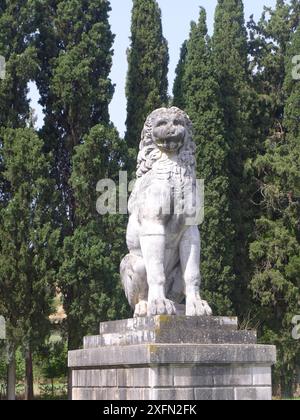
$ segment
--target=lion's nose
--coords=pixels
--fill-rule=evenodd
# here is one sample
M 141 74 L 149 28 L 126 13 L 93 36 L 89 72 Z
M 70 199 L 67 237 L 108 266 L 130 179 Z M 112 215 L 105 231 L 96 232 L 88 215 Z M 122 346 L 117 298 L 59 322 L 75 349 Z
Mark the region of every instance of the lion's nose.
M 175 134 L 175 130 L 174 127 L 170 126 L 168 126 L 167 131 L 167 135 L 170 136 Z

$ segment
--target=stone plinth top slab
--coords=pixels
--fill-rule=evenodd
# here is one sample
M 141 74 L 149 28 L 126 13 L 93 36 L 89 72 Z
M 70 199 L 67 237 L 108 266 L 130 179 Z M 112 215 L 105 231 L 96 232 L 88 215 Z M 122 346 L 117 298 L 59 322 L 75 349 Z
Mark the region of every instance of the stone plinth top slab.
M 116 367 L 121 365 L 132 366 L 143 366 L 177 364 L 193 365 L 194 364 L 214 365 L 235 364 L 268 364 L 273 365 L 276 361 L 276 348 L 273 346 L 251 345 L 201 345 L 189 344 L 172 345 L 157 344 L 147 345 L 103 347 L 96 349 L 81 350 L 69 352 L 69 367 L 77 369 L 99 367 L 103 368 Z

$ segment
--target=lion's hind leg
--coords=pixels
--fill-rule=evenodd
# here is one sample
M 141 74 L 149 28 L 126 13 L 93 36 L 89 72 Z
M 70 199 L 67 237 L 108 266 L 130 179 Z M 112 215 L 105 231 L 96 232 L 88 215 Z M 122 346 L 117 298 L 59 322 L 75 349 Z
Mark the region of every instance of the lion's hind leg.
M 142 257 L 133 254 L 129 254 L 122 260 L 120 269 L 121 277 L 122 284 L 127 298 L 130 305 L 134 311 L 134 317 L 143 317 L 147 316 L 148 307 L 147 302 L 148 294 L 148 290 L 147 277 L 145 265 Z

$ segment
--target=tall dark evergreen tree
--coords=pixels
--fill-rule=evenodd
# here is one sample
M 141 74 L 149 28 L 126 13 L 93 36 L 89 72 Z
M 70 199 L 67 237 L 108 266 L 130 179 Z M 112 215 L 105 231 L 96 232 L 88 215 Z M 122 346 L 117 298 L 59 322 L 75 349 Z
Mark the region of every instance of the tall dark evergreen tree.
M 233 264 L 236 281 L 232 298 L 236 312 L 242 317 L 249 309 L 249 301 L 248 286 L 251 273 L 251 266 L 248 255 L 250 235 L 253 229 L 253 218 L 252 191 L 249 177 L 245 175 L 246 163 L 251 157 L 255 156 L 256 150 L 255 132 L 251 129 L 251 123 L 253 118 L 255 95 L 251 86 L 248 57 L 247 34 L 244 19 L 244 9 L 242 0 L 219 0 L 216 8 L 214 34 L 212 41 L 214 60 L 214 67 L 220 88 L 226 145 L 229 149 L 228 164 L 228 170 L 230 189 L 229 211 L 233 223 L 234 239 L 229 241 L 229 246 L 234 246 Z
M 251 65 L 253 72 L 253 82 L 255 89 L 259 96 L 259 103 L 257 109 L 257 114 L 259 119 L 257 135 L 262 140 L 260 151 L 263 155 L 266 137 L 272 135 L 277 136 L 283 134 L 282 123 L 286 98 L 283 89 L 285 77 L 285 61 L 288 47 L 291 41 L 291 37 L 299 24 L 300 14 L 300 5 L 297 0 L 289 2 L 282 0 L 278 0 L 274 9 L 270 8 L 265 8 L 263 15 L 257 24 L 252 16 L 248 26 L 250 32 L 249 49 L 251 56 Z
M 34 31 L 34 17 L 32 2 L 21 0 L 8 1 L 2 0 L 0 3 L 0 55 L 6 60 L 6 74 L 4 80 L 0 79 L 0 127 L 6 126 L 13 128 L 24 127 L 29 117 L 30 113 L 29 101 L 27 97 L 28 89 L 28 82 L 35 77 L 37 67 L 36 52 L 31 42 L 32 34 Z
M 299 54 L 300 42 L 299 19 L 299 2 L 286 3 L 278 0 L 276 10 L 267 10 L 271 17 L 267 20 L 265 14 L 257 26 L 251 22 L 253 32 L 252 43 L 255 59 L 259 65 L 257 74 L 259 93 L 265 100 L 264 107 L 260 107 L 265 116 L 265 127 L 267 140 L 263 144 L 263 152 L 254 162 L 254 167 L 257 178 L 257 183 L 261 197 L 260 202 L 261 215 L 256 224 L 256 240 L 251 244 L 250 255 L 255 265 L 255 272 L 251 282 L 251 288 L 258 305 L 257 317 L 261 324 L 260 330 L 262 341 L 277 345 L 278 361 L 275 371 L 275 383 L 280 385 L 282 395 L 288 397 L 293 396 L 295 377 L 300 358 L 299 343 L 291 337 L 292 319 L 298 312 L 299 302 L 300 232 L 299 228 L 300 212 L 300 141 L 300 117 L 299 113 L 300 95 L 299 80 L 293 79 L 293 57 Z
M 169 57 L 167 43 L 163 35 L 161 19 L 161 12 L 156 0 L 133 0 L 131 32 L 131 44 L 128 54 L 128 61 L 129 67 L 128 71 L 126 92 L 127 98 L 127 125 L 126 139 L 127 145 L 137 153 L 141 133 L 145 119 L 150 112 L 159 107 L 167 104 L 168 100 L 168 82 L 167 78 Z
M 183 86 L 185 67 L 186 69 L 187 51 L 188 53 L 187 47 L 188 43 L 186 40 L 182 45 L 180 53 L 180 57 L 175 73 L 176 75 L 173 87 L 173 105 L 181 109 L 185 109 L 184 90 L 184 84 Z
M 59 232 L 55 228 L 55 214 L 52 206 L 55 201 L 55 196 L 53 184 L 49 178 L 49 163 L 42 152 L 43 144 L 31 128 L 22 129 L 2 129 L 4 144 L 2 151 L 3 166 L 5 170 L 3 175 L 9 186 L 9 200 L 0 210 L 0 295 L 4 308 L 3 314 L 7 322 L 8 339 L 14 349 L 20 345 L 26 357 L 26 399 L 33 399 L 33 392 L 32 351 L 36 349 L 42 343 L 49 333 L 50 327 L 49 315 L 51 314 L 57 268 L 56 251 L 59 239 Z
M 113 94 L 114 88 L 109 78 L 112 62 L 112 47 L 114 38 L 109 23 L 110 2 L 106 0 L 72 0 L 64 1 L 46 2 L 46 9 L 41 3 L 37 9 L 37 20 L 39 28 L 37 40 L 41 70 L 37 83 L 41 94 L 41 103 L 45 108 L 45 126 L 42 131 L 42 135 L 56 159 L 52 172 L 61 195 L 60 220 L 63 230 L 63 242 L 61 251 L 61 267 L 58 286 L 62 292 L 64 306 L 67 316 L 66 323 L 70 350 L 81 346 L 83 335 L 96 332 L 98 321 L 116 316 L 114 310 L 112 290 L 116 285 L 118 269 L 115 256 L 113 261 L 109 261 L 109 252 L 113 256 L 120 242 L 111 243 L 118 229 L 124 227 L 115 221 L 105 225 L 96 212 L 96 184 L 101 179 L 117 175 L 109 170 L 110 164 L 119 167 L 125 155 L 121 156 L 122 145 L 115 130 L 109 126 L 108 106 Z M 119 155 L 115 150 L 117 143 L 120 150 Z
M 192 23 L 190 37 L 188 41 L 183 47 L 174 88 L 174 100 L 176 105 L 180 105 L 186 110 L 193 122 L 195 134 L 194 138 L 197 146 L 198 177 L 205 180 L 205 219 L 201 227 L 202 247 L 201 269 L 203 280 L 203 289 L 206 293 L 206 297 L 213 306 L 215 313 L 231 314 L 233 309 L 231 301 L 232 289 L 234 285 L 233 264 L 233 228 L 229 210 L 229 188 L 228 165 L 229 149 L 225 139 L 225 132 L 219 84 L 216 75 L 212 70 L 212 59 L 211 42 L 207 35 L 206 18 L 206 11 L 202 8 L 198 23 Z
M 72 289 L 72 299 L 65 299 L 65 307 L 68 317 L 68 325 L 73 329 L 72 334 L 73 340 L 78 346 L 82 344 L 82 337 L 87 334 L 96 334 L 100 321 L 111 320 L 128 315 L 128 310 L 119 276 L 120 257 L 126 253 L 125 234 L 126 217 L 119 215 L 109 215 L 101 216 L 96 210 L 97 195 L 101 195 L 96 191 L 97 181 L 107 179 L 114 180 L 117 186 L 120 164 L 124 156 L 124 142 L 120 141 L 117 131 L 112 127 L 97 124 L 84 139 L 83 143 L 75 148 L 72 173 L 70 181 L 73 189 L 76 205 L 76 228 L 72 236 L 66 237 L 63 250 L 64 256 L 60 273 L 62 291 L 65 295 Z
M 37 83 L 41 96 L 41 104 L 45 109 L 45 125 L 42 132 L 48 147 L 53 153 L 55 157 L 55 164 L 54 171 L 58 186 L 61 190 L 62 202 L 62 211 L 68 220 L 66 227 L 67 233 L 71 233 L 74 226 L 74 198 L 69 182 L 71 171 L 71 164 L 74 147 L 78 145 L 93 126 L 97 124 L 109 122 L 108 106 L 112 97 L 114 89 L 109 77 L 112 63 L 112 46 L 114 38 L 111 32 L 108 17 L 110 9 L 110 3 L 106 0 L 75 0 L 58 1 L 37 2 L 36 12 L 39 31 L 37 42 L 40 67 Z
M 13 129 L 24 128 L 29 122 L 31 112 L 27 96 L 28 92 L 28 82 L 35 77 L 37 69 L 36 51 L 32 43 L 32 35 L 35 31 L 33 2 L 21 1 L 0 1 L 0 55 L 6 60 L 6 74 L 0 82 L 0 211 L 12 205 L 12 187 L 11 182 L 5 174 L 5 160 L 4 155 L 6 146 L 4 141 L 7 128 Z M 16 333 L 10 324 L 8 344 L 9 350 L 8 399 L 15 399 L 15 366 L 14 357 L 16 346 L 20 344 Z M 5 305 L 8 318 L 15 317 L 18 310 L 16 306 L 16 295 L 6 295 Z M 30 398 L 32 394 L 32 375 L 26 375 L 26 398 Z M 21 262 L 15 269 L 16 279 L 22 279 L 23 268 Z M 32 371 L 30 352 L 26 351 L 26 360 L 27 372 Z M 10 252 L 9 242 L 1 250 L 2 255 Z M 31 282 L 23 283 L 22 287 L 31 289 Z M 30 323 L 28 319 L 28 328 L 23 331 L 27 335 Z M 0 281 L 3 287 L 4 278 L 0 276 Z M 0 229 L 4 227 L 2 221 Z M 43 315 L 40 322 L 43 323 Z M 32 298 L 36 297 L 33 292 Z

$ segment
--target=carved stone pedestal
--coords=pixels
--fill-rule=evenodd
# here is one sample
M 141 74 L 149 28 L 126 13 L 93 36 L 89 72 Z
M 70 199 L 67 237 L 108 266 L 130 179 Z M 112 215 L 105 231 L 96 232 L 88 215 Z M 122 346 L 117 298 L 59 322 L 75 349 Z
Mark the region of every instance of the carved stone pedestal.
M 218 318 L 214 317 L 192 318 L 181 316 L 158 316 L 150 318 L 142 318 L 103 323 L 100 326 L 100 335 L 84 338 L 84 350 L 69 352 L 69 366 L 72 370 L 72 394 L 74 400 L 247 400 L 270 400 L 272 396 L 271 379 L 271 366 L 276 362 L 276 349 L 272 346 L 256 345 L 256 331 L 238 331 L 237 318 Z

